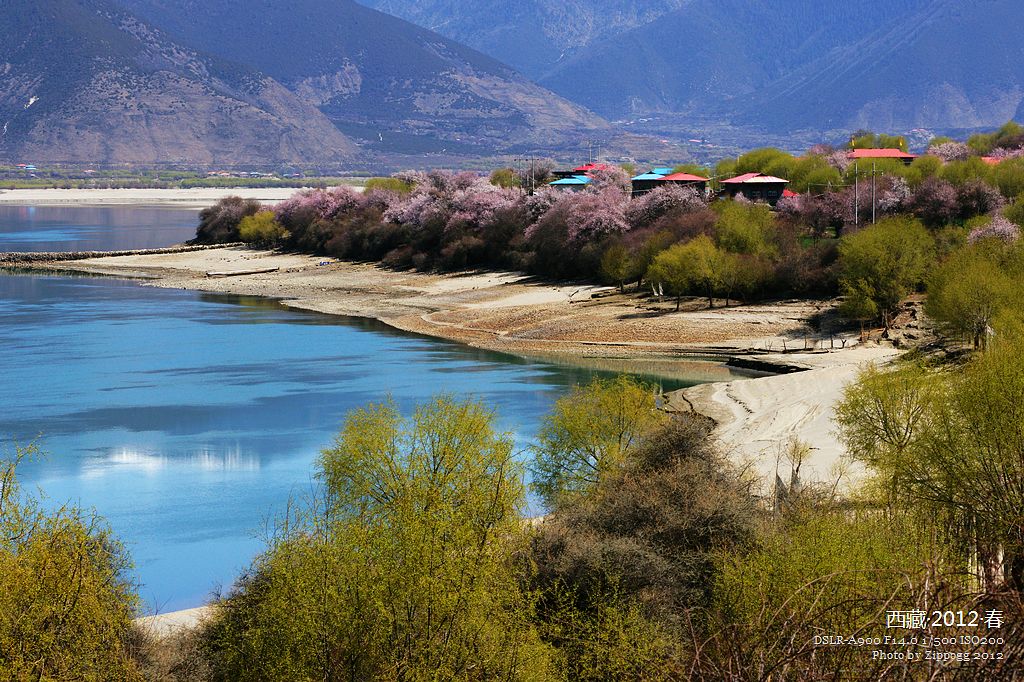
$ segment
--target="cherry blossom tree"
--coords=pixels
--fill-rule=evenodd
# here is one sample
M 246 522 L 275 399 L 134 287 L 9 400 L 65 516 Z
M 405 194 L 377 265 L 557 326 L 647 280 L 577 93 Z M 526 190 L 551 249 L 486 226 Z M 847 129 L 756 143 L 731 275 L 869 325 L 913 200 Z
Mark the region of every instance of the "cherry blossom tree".
M 685 214 L 694 212 L 705 208 L 707 204 L 695 188 L 670 184 L 655 189 L 630 201 L 626 213 L 626 218 L 633 229 L 639 229 L 650 225 L 660 218 L 669 214 Z
M 916 216 L 922 220 L 928 227 L 940 227 L 953 221 L 959 213 L 956 188 L 950 183 L 938 178 L 932 177 L 926 179 L 914 193 L 909 206 Z
M 968 242 L 972 244 L 988 239 L 995 239 L 1010 243 L 1015 242 L 1020 238 L 1020 228 L 1003 216 L 997 215 L 992 218 L 988 223 L 971 231 L 968 238 Z
M 948 141 L 930 146 L 927 151 L 928 154 L 940 158 L 943 162 L 960 161 L 965 160 L 972 155 L 972 151 L 968 145 L 962 142 Z

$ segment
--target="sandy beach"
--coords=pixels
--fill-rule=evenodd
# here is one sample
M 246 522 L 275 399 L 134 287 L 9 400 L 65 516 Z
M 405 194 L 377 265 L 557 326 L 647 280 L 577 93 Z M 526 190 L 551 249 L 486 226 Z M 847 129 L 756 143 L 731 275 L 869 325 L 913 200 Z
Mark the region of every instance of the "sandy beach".
M 708 309 L 699 301 L 677 313 L 671 301 L 658 302 L 603 286 L 539 282 L 519 273 L 486 272 L 442 275 L 388 270 L 373 264 L 343 263 L 320 257 L 229 247 L 182 253 L 107 257 L 61 263 L 53 267 L 113 275 L 146 277 L 148 285 L 279 299 L 285 305 L 324 313 L 374 318 L 401 330 L 425 334 L 495 351 L 623 371 L 643 366 L 648 371 L 669 375 L 680 357 L 741 355 L 743 359 L 805 371 L 758 378 L 697 386 L 672 397 L 674 409 L 692 409 L 717 421 L 719 439 L 736 461 L 750 463 L 767 484 L 779 473 L 788 481 L 790 465 L 778 462 L 779 451 L 794 437 L 810 445 L 811 454 L 801 466 L 802 481 L 832 482 L 839 476 L 843 452 L 831 421 L 832 409 L 845 387 L 865 363 L 892 361 L 901 351 L 878 345 L 860 346 L 855 332 L 832 338 L 817 337 L 806 325 L 810 317 L 831 311 L 834 301 L 784 301 Z M 708 364 L 709 380 L 728 378 L 720 365 Z M 859 472 L 851 468 L 840 485 L 844 488 L 857 480 Z
M 873 345 L 824 354 L 766 355 L 760 359 L 770 362 L 775 361 L 808 368 L 804 371 L 755 379 L 698 385 L 673 395 L 673 406 L 681 411 L 693 410 L 712 418 L 717 424 L 716 434 L 732 460 L 751 467 L 763 484 L 762 492 L 769 493 L 777 475 L 788 485 L 793 465 L 786 458 L 787 445 L 798 440 L 811 448 L 799 468 L 799 480 L 806 484 L 823 484 L 844 492 L 864 478 L 863 466 L 847 463 L 832 420 L 834 406 L 841 399 L 843 390 L 867 364 L 885 364 L 901 356 L 902 350 Z
M 298 190 L 297 188 L 197 188 L 193 189 L 34 189 L 0 190 L 0 205 L 37 206 L 105 206 L 128 205 L 170 207 L 203 209 L 228 196 L 240 196 L 268 203 L 275 203 L 285 200 Z
M 160 639 L 176 634 L 185 630 L 193 629 L 199 625 L 206 619 L 210 617 L 216 607 L 212 606 L 203 606 L 201 607 L 137 618 L 135 622 L 150 634 Z

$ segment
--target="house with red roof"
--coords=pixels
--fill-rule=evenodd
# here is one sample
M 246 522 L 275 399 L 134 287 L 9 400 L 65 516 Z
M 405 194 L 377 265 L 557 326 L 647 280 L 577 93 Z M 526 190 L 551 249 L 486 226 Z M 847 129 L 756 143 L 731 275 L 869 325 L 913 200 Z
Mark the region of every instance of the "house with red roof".
M 901 161 L 908 166 L 911 162 L 919 156 L 894 148 L 879 148 L 875 149 L 853 149 L 847 153 L 847 158 L 852 161 L 863 160 L 896 159 Z
M 705 194 L 708 178 L 686 173 L 674 173 L 672 168 L 655 168 L 647 172 L 631 178 L 632 190 L 632 196 L 639 196 L 659 187 L 667 185 L 684 186 L 693 186 L 701 195 Z
M 766 202 L 773 207 L 782 196 L 789 182 L 788 180 L 760 173 L 751 172 L 721 181 L 723 194 L 733 198 L 740 194 L 751 201 Z

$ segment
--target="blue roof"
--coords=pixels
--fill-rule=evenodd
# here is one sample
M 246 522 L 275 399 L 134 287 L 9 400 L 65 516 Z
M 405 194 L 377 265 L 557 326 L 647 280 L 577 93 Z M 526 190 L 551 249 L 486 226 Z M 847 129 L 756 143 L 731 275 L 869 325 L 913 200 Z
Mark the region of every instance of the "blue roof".
M 631 179 L 634 181 L 642 181 L 663 180 L 665 176 L 661 174 L 651 172 L 636 176 Z
M 650 173 L 661 175 L 669 175 L 674 173 L 674 168 L 661 167 L 655 168 L 650 171 Z
M 573 177 L 557 180 L 550 183 L 552 185 L 583 185 L 591 183 L 591 178 L 584 176 L 573 176 Z

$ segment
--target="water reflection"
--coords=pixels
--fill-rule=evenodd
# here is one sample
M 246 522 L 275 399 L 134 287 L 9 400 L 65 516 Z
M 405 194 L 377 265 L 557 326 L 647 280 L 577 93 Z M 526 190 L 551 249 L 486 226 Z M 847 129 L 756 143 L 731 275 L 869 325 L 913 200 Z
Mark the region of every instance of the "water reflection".
M 163 247 L 193 238 L 199 211 L 177 208 L 149 208 L 124 206 L 88 207 L 79 206 L 59 207 L 41 207 L 0 205 L 0 252 L 7 251 L 33 252 L 46 251 L 126 250 Z
M 201 450 L 181 456 L 171 457 L 158 451 L 144 451 L 126 447 L 122 447 L 108 452 L 104 457 L 86 459 L 81 469 L 81 476 L 88 478 L 96 478 L 125 471 L 147 475 L 156 475 L 173 466 L 183 472 L 191 469 L 207 472 L 254 472 L 259 470 L 261 466 L 260 458 L 251 452 L 245 453 L 239 448 L 224 451 L 212 449 Z

